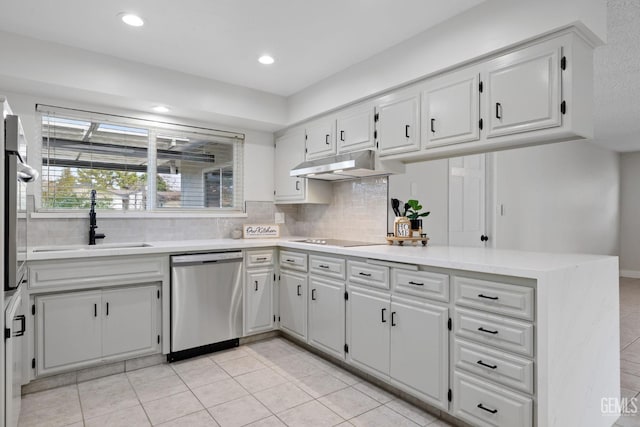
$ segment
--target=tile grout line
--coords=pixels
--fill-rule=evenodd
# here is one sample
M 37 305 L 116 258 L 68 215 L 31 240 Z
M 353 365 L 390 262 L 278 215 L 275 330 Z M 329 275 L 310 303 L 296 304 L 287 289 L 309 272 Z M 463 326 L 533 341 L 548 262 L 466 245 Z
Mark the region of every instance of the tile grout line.
M 153 423 L 152 423 L 148 413 L 139 397 L 138 393 L 126 372 L 125 371 L 125 375 L 129 384 L 133 391 L 139 403 L 139 404 L 143 410 L 148 421 L 150 426 L 153 426 Z

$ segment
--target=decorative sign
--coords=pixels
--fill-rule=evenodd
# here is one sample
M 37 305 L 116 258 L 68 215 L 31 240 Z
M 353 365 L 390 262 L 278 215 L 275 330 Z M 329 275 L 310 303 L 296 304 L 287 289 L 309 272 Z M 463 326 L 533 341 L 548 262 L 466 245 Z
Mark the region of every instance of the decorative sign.
M 279 229 L 279 225 L 265 224 L 244 224 L 243 227 L 243 238 L 247 239 L 256 238 L 276 238 L 280 236 Z
M 395 237 L 411 237 L 411 224 L 409 219 L 405 217 L 397 217 L 394 222 L 394 231 Z

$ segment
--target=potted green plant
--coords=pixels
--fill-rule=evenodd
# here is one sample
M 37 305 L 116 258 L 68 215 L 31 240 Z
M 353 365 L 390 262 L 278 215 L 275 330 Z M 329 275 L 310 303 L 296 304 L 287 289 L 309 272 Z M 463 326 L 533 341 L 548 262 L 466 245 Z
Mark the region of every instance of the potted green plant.
M 404 215 L 409 218 L 411 222 L 411 226 L 412 230 L 422 230 L 422 218 L 428 216 L 431 212 L 421 212 L 423 207 L 418 200 L 412 199 L 406 202 L 404 206 L 405 210 Z

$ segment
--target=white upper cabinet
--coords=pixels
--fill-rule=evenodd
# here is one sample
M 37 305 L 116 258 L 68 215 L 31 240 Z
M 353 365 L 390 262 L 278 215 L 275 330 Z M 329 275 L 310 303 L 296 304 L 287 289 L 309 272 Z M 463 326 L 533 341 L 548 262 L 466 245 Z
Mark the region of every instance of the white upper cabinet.
M 276 139 L 275 146 L 274 181 L 275 185 L 274 198 L 276 203 L 329 203 L 332 197 L 332 193 L 330 183 L 314 180 L 309 180 L 305 178 L 291 177 L 290 170 L 305 161 L 305 134 L 299 129 L 290 132 Z
M 336 136 L 338 153 L 342 153 L 372 148 L 375 146 L 374 133 L 374 111 L 373 106 L 367 104 L 363 106 L 352 108 L 338 114 L 336 121 Z
M 375 109 L 376 115 L 377 146 L 379 154 L 382 156 L 409 152 L 419 150 L 420 146 L 419 93 L 415 90 L 399 92 L 381 98 Z
M 330 156 L 336 154 L 335 121 L 332 119 L 323 119 L 312 123 L 306 126 L 305 130 L 306 148 L 306 160 L 311 160 Z
M 561 69 L 562 47 L 555 41 L 548 41 L 499 57 L 487 64 L 486 79 L 487 92 L 485 110 L 487 117 L 487 138 L 561 126 L 562 122 L 561 103 Z
M 480 138 L 480 83 L 478 69 L 473 69 L 452 73 L 429 81 L 425 89 L 422 93 L 422 121 L 423 143 L 424 148 L 465 142 L 476 141 Z

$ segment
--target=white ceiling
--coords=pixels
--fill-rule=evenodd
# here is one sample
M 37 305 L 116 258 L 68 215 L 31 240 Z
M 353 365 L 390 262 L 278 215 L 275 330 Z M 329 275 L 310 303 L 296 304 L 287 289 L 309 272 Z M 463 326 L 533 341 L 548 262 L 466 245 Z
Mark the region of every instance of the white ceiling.
M 594 96 L 594 121 L 595 143 L 619 151 L 640 151 L 640 0 L 608 0 L 607 13 L 608 40 L 606 45 L 596 49 L 594 60 L 595 91 Z
M 287 96 L 382 51 L 482 2 L 483 0 L 252 0 L 115 0 L 103 1 L 69 0 L 44 1 L 32 0 L 0 0 L 0 30 L 59 43 L 109 55 L 277 94 Z M 126 27 L 116 16 L 124 11 L 138 13 L 147 22 L 143 28 Z M 276 58 L 276 64 L 267 67 L 258 63 L 256 58 L 267 52 Z

